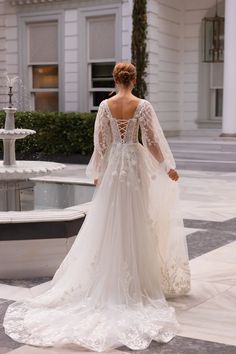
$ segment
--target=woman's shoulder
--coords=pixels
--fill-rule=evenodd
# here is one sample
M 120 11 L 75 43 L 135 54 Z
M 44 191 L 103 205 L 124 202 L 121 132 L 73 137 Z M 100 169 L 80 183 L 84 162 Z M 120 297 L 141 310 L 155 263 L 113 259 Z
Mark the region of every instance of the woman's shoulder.
M 98 111 L 103 110 L 106 108 L 107 99 L 105 99 L 101 101 L 98 107 Z
M 147 105 L 152 105 L 151 102 L 146 99 L 141 99 L 144 104 Z
M 153 104 L 152 106 L 151 102 L 146 99 L 141 99 L 141 103 L 142 103 L 141 105 L 145 111 L 146 108 L 148 110 L 153 109 Z
M 99 106 L 103 106 L 105 103 L 106 105 L 107 99 L 105 99 L 101 101 L 99 105 Z

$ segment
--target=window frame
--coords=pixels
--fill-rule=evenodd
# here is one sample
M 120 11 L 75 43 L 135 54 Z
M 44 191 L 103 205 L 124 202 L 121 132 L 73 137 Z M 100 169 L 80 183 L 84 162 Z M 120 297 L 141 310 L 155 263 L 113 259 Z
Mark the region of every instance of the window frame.
M 103 63 L 109 63 L 107 64 L 114 63 L 115 65 L 115 61 L 113 60 L 102 60 L 100 61 L 89 61 L 88 64 L 88 81 L 89 99 L 89 111 L 96 111 L 98 110 L 98 106 L 94 106 L 93 103 L 93 93 L 96 92 L 110 92 L 114 89 L 112 88 L 107 87 L 93 88 L 92 85 L 92 64 Z
M 214 84 L 214 80 L 213 77 L 214 73 L 213 69 L 214 69 L 213 65 L 217 64 L 215 63 L 210 63 L 210 68 L 209 73 L 210 81 L 209 86 L 210 84 L 210 120 L 218 121 L 222 121 L 223 117 L 224 116 L 216 116 L 217 92 L 218 89 L 220 89 L 224 90 L 223 83 L 223 76 L 218 84 Z M 223 66 L 225 64 L 221 63 L 216 63 Z M 223 100 L 222 102 L 222 113 L 223 111 Z M 224 69 L 222 68 L 221 68 L 222 70 Z
M 64 38 L 63 13 L 56 11 L 58 12 L 46 13 L 48 14 L 43 13 L 31 14 L 33 13 L 25 14 L 18 14 L 19 32 L 19 73 L 24 85 L 29 93 L 31 98 L 31 105 L 33 102 L 32 92 L 58 92 L 58 111 L 64 111 L 64 93 L 63 89 L 64 85 L 64 68 L 63 64 L 64 60 L 64 41 L 61 41 L 60 38 Z M 44 62 L 30 63 L 29 56 L 29 50 L 28 25 L 36 23 L 45 23 L 48 22 L 57 22 L 58 30 L 58 62 Z M 58 88 L 46 89 L 33 89 L 32 70 L 33 65 L 58 65 Z
M 111 5 L 97 6 L 89 8 L 79 9 L 79 34 L 80 32 L 79 41 L 79 46 L 81 55 L 80 57 L 81 59 L 79 65 L 79 103 L 80 111 L 86 111 L 97 110 L 98 106 L 93 106 L 92 101 L 92 92 L 97 91 L 106 91 L 111 92 L 112 88 L 105 88 L 101 90 L 101 88 L 95 89 L 97 88 L 91 89 L 91 63 L 109 63 L 113 62 L 115 63 L 122 60 L 122 42 L 121 23 L 122 19 L 121 4 L 113 4 Z M 106 17 L 107 16 L 114 16 L 115 22 L 115 58 L 98 59 L 94 61 L 89 60 L 89 46 L 88 39 L 89 41 L 88 30 L 88 21 L 92 18 Z
M 59 106 L 60 106 L 59 75 L 59 60 L 56 61 L 58 62 L 31 62 L 30 57 L 30 51 L 29 53 L 30 47 L 30 41 L 29 37 L 30 33 L 30 25 L 38 24 L 51 23 L 49 22 L 56 23 L 57 27 L 57 33 L 58 31 L 58 25 L 59 27 L 58 21 L 53 20 L 55 21 L 45 21 L 35 22 L 33 23 L 31 22 L 27 24 L 27 48 L 29 49 L 27 53 L 27 61 L 28 75 L 30 94 L 31 104 L 34 110 L 35 110 L 35 97 L 34 93 L 47 93 L 49 92 L 58 93 L 58 111 L 60 111 Z M 33 67 L 36 66 L 41 66 L 56 65 L 58 69 L 58 88 L 33 88 Z M 59 37 L 58 39 L 58 44 L 59 42 Z M 57 57 L 58 55 L 60 53 L 57 53 Z

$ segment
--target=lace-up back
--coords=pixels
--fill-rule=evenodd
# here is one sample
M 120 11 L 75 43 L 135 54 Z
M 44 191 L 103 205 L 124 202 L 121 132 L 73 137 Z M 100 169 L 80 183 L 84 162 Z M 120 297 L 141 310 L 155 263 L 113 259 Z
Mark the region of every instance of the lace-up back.
M 138 129 L 139 125 L 138 120 L 138 114 L 142 105 L 142 100 L 140 100 L 140 101 L 136 108 L 132 118 L 126 119 L 118 119 L 112 116 L 112 114 L 106 99 L 106 106 L 108 114 L 110 121 L 111 129 L 113 138 L 113 142 L 125 144 L 123 143 L 134 143 L 138 142 Z
M 118 119 L 120 120 L 115 120 L 117 121 L 117 125 L 120 133 L 120 137 L 122 141 L 125 141 L 125 139 L 127 128 L 129 121 L 130 120 L 124 120 Z

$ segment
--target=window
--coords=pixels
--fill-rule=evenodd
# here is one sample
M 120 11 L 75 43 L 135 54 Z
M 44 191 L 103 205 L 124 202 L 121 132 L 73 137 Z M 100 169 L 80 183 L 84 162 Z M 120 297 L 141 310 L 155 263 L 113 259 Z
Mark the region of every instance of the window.
M 216 94 L 215 103 L 215 115 L 218 119 L 219 118 L 223 116 L 223 89 L 216 89 L 216 91 L 215 96 Z
M 51 21 L 49 22 L 44 22 L 28 24 L 28 67 L 30 83 L 29 83 L 32 100 L 32 104 L 35 110 L 40 111 L 59 111 L 59 95 L 58 50 L 58 25 L 57 21 Z
M 88 18 L 88 62 L 89 84 L 89 107 L 90 111 L 96 111 L 101 101 L 108 97 L 109 93 L 114 89 L 114 84 L 112 75 L 112 71 L 115 64 L 115 16 L 104 16 L 100 17 Z
M 223 63 L 212 63 L 210 67 L 210 80 L 211 100 L 211 119 L 216 119 L 218 120 L 222 118 L 223 112 Z
M 212 63 L 213 62 L 223 62 L 224 60 L 224 17 L 222 17 L 216 14 L 214 17 L 205 17 L 203 20 L 203 26 L 204 24 L 203 31 L 204 36 L 203 40 L 204 50 L 203 61 L 206 62 Z

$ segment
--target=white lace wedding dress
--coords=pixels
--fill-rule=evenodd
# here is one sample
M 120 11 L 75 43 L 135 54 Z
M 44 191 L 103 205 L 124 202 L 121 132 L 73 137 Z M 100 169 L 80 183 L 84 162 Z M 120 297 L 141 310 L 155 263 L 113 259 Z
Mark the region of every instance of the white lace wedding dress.
M 183 224 L 178 205 L 178 182 L 173 182 L 165 171 L 175 166 L 173 157 L 152 106 L 147 100 L 141 100 L 132 118 L 127 121 L 120 121 L 113 117 L 105 100 L 100 105 L 95 124 L 94 141 L 94 152 L 86 171 L 90 177 L 99 179 L 99 185 L 95 192 L 91 208 L 71 249 L 58 269 L 48 289 L 31 299 L 13 303 L 9 306 L 4 319 L 5 332 L 16 341 L 37 346 L 61 346 L 69 344 L 76 344 L 100 352 L 124 345 L 137 350 L 147 348 L 151 341 L 167 342 L 173 338 L 178 331 L 178 325 L 173 308 L 168 306 L 165 298 L 186 294 L 190 288 L 190 276 L 187 247 L 183 231 Z M 138 142 L 138 131 L 140 125 L 143 145 Z

